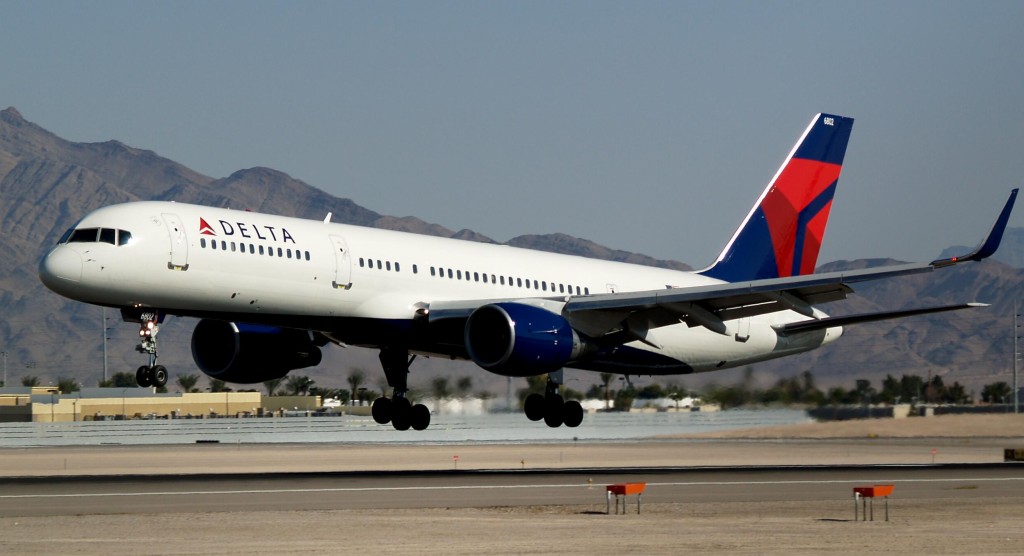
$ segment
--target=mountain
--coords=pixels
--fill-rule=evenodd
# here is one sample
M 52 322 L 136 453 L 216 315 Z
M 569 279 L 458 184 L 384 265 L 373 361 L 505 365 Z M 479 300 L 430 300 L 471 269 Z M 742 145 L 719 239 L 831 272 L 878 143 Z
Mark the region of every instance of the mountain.
M 118 142 L 82 143 L 69 142 L 28 121 L 13 107 L 0 112 L 0 277 L 0 350 L 8 353 L 8 383 L 16 386 L 24 375 L 39 376 L 44 384 L 68 377 L 93 386 L 103 373 L 103 337 L 108 338 L 108 372 L 132 371 L 146 360 L 132 349 L 138 336 L 134 325 L 121 323 L 118 314 L 95 307 L 68 301 L 46 290 L 37 279 L 37 263 L 48 248 L 79 218 L 100 206 L 144 199 L 170 200 L 214 206 L 242 208 L 319 220 L 332 211 L 333 221 L 483 242 L 497 242 L 470 230 L 455 231 L 414 218 L 382 215 L 269 168 L 247 168 L 220 179 L 208 177 L 154 153 Z M 755 366 L 755 374 L 762 382 L 812 369 L 821 384 L 852 384 L 853 378 L 881 378 L 887 373 L 946 374 L 956 380 L 984 383 L 998 371 L 1003 378 L 1012 360 L 1012 300 L 1021 272 L 995 261 L 930 275 L 862 285 L 851 300 L 826 309 L 837 314 L 933 303 L 973 300 L 992 302 L 994 307 L 962 313 L 851 327 L 843 340 L 815 353 Z M 508 245 L 685 270 L 688 265 L 609 248 L 564 234 L 513 237 Z M 326 349 L 324 364 L 308 373 L 324 386 L 343 387 L 350 368 L 361 367 L 372 377 L 381 376 L 375 354 L 367 349 Z M 191 359 L 189 343 L 194 320 L 171 318 L 161 330 L 161 361 L 175 373 L 199 373 Z M 504 395 L 506 379 L 482 371 L 471 364 L 429 358 L 414 365 L 413 386 L 428 384 L 430 377 L 440 372 L 471 376 L 476 384 Z M 1011 230 L 1001 253 L 1024 253 L 1024 230 Z M 701 381 L 735 381 L 738 370 L 707 374 Z M 856 261 L 828 264 L 823 270 L 873 265 L 882 261 Z M 583 389 L 599 380 L 595 375 L 581 374 L 574 388 Z M 693 378 L 664 378 L 693 385 Z

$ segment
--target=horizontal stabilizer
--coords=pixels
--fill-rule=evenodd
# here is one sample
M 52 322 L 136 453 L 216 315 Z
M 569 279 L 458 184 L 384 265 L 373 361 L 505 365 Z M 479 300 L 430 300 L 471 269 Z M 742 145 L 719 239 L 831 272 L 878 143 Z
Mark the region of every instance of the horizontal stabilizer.
M 858 314 L 854 315 L 816 319 L 787 324 L 776 328 L 780 333 L 789 334 L 851 325 L 856 324 L 907 317 L 912 316 L 988 306 L 987 304 L 977 303 L 962 304 L 883 312 Z

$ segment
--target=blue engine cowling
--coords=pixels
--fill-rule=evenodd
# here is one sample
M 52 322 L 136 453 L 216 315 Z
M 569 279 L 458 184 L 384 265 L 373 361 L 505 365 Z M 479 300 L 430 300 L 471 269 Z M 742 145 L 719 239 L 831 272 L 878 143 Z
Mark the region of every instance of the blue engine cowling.
M 472 360 L 481 367 L 496 374 L 519 377 L 534 376 L 560 369 L 579 353 L 580 343 L 579 338 L 566 319 L 545 309 L 519 303 L 507 302 L 480 306 L 470 315 L 465 326 L 464 339 L 467 350 Z
M 191 343 L 193 358 L 200 369 L 210 377 L 234 383 L 253 384 L 283 377 L 291 370 L 318 365 L 321 360 L 321 351 L 313 342 L 307 331 L 205 319 L 196 324 Z

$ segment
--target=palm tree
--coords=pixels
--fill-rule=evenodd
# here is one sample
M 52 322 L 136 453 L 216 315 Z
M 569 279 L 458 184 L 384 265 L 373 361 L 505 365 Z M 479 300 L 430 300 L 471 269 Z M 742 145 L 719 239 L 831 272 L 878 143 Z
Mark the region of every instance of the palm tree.
M 366 382 L 366 372 L 359 368 L 353 368 L 350 372 L 347 378 L 347 383 L 349 384 L 351 392 L 351 398 L 354 402 L 359 399 L 359 387 Z
M 448 378 L 443 376 L 434 378 L 431 383 L 431 388 L 432 394 L 435 399 L 436 406 L 435 411 L 439 413 L 441 402 L 451 396 L 451 390 Z
M 604 393 L 606 405 L 606 409 L 610 409 L 610 402 L 611 398 L 610 393 L 610 384 L 614 376 L 612 373 L 601 373 L 599 375 L 604 387 Z
M 209 378 L 209 392 L 213 393 L 224 392 L 230 392 L 231 388 L 227 386 L 225 381 L 213 378 Z
M 272 379 L 262 382 L 267 391 L 267 395 L 271 397 L 275 395 L 276 391 L 281 385 L 285 379 L 286 378 L 282 377 Z
M 463 399 L 469 396 L 472 388 L 472 377 L 467 376 L 461 377 L 457 380 L 455 388 L 455 394 L 459 399 Z
M 58 389 L 61 394 L 67 394 L 79 391 L 80 387 L 78 383 L 73 379 L 67 378 L 58 378 Z
M 297 376 L 288 377 L 287 388 L 291 395 L 308 395 L 310 387 L 311 389 L 315 383 L 315 382 L 307 376 Z
M 186 393 L 196 392 L 195 387 L 200 377 L 195 374 L 186 374 L 177 376 L 176 382 L 185 394 Z

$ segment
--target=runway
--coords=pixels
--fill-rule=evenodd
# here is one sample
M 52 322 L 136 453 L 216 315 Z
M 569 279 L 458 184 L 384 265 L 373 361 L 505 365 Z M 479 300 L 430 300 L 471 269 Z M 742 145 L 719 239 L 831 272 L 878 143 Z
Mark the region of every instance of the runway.
M 776 503 L 838 501 L 851 498 L 853 485 L 896 484 L 896 500 L 952 498 L 1024 498 L 1024 468 L 1019 465 L 984 464 L 980 465 L 914 466 L 687 468 L 496 471 L 380 472 L 233 474 L 26 478 L 0 480 L 0 517 L 236 512 L 241 511 L 296 511 L 571 506 L 605 508 L 605 484 L 624 482 L 646 482 L 643 504 L 686 504 L 760 502 Z

